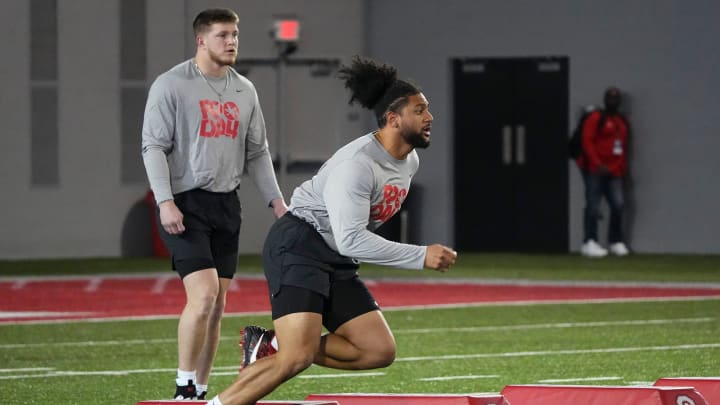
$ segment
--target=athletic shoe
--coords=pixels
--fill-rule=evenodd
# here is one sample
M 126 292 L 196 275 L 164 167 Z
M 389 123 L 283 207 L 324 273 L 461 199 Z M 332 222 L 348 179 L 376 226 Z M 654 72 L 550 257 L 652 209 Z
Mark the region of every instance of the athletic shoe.
M 608 251 L 593 240 L 589 239 L 581 248 L 581 253 L 583 256 L 596 258 L 605 257 L 608 253 Z
M 272 346 L 271 343 L 275 334 L 274 330 L 270 330 L 257 326 L 246 326 L 241 331 L 241 337 L 239 345 L 242 356 L 240 370 L 259 359 L 271 355 L 277 352 Z
M 197 397 L 196 387 L 192 380 L 188 380 L 188 385 L 182 386 L 176 385 L 176 391 L 173 399 L 177 400 L 192 399 L 196 399 Z
M 624 243 L 620 242 L 610 244 L 609 249 L 610 253 L 617 256 L 626 256 L 630 253 L 629 250 Z
M 203 391 L 201 392 L 200 392 L 196 399 L 200 400 L 204 400 L 206 399 L 207 391 Z

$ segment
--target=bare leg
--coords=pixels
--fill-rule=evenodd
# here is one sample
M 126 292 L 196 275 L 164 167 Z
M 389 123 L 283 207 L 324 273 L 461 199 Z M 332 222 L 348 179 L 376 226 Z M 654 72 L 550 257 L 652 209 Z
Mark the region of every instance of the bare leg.
M 219 292 L 211 312 L 208 320 L 207 333 L 204 346 L 203 346 L 196 364 L 197 376 L 197 383 L 207 385 L 210 373 L 217 349 L 219 341 L 222 317 L 224 312 L 226 300 L 226 294 L 232 280 L 227 278 L 219 278 Z
M 187 275 L 183 280 L 187 300 L 178 324 L 178 369 L 190 371 L 196 370 L 200 353 L 205 343 L 208 331 L 208 323 L 219 294 L 219 286 L 218 277 L 215 269 L 204 269 Z
M 341 325 L 334 333 L 329 333 L 322 337 L 320 347 L 314 358 L 314 363 L 322 366 L 339 369 L 357 370 L 387 367 L 394 361 L 396 353 L 396 346 L 394 338 L 384 317 L 380 311 L 374 311 L 359 316 Z
M 311 365 L 319 346 L 322 329 L 322 319 L 321 314 L 304 312 L 286 315 L 274 321 L 274 327 L 277 333 L 278 344 L 282 349 L 275 355 L 262 358 L 244 369 L 230 387 L 223 391 L 219 396 L 224 405 L 246 405 L 253 404 L 272 391 L 282 383 L 291 378 Z

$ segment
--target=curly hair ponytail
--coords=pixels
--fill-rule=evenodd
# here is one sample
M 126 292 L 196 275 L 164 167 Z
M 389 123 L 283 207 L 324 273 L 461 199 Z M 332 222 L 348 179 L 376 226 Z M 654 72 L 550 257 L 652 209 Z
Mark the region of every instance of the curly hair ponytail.
M 342 66 L 338 72 L 338 77 L 345 82 L 345 87 L 351 91 L 350 104 L 357 102 L 363 107 L 374 112 L 379 128 L 385 127 L 386 122 L 386 113 L 390 111 L 397 112 L 406 105 L 408 96 L 420 93 L 420 89 L 413 84 L 397 78 L 397 68 L 355 55 L 350 66 Z

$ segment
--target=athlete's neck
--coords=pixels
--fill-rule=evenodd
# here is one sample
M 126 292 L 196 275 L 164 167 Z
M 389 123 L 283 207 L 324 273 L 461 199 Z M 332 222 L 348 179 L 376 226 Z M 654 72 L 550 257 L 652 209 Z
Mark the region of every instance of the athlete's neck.
M 395 130 L 387 125 L 375 132 L 374 136 L 388 153 L 396 159 L 403 161 L 414 148 L 403 139 L 399 131 Z
M 197 66 L 200 71 L 206 76 L 218 78 L 223 77 L 227 74 L 228 66 L 226 65 L 221 65 L 215 62 L 211 59 L 199 53 L 194 57 L 194 62 Z

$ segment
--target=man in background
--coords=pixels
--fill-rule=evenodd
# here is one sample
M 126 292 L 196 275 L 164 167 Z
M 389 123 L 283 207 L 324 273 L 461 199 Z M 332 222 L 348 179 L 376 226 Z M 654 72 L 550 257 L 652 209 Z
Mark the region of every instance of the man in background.
M 625 256 L 630 253 L 625 243 L 623 225 L 624 207 L 623 182 L 628 170 L 627 153 L 629 124 L 619 110 L 622 99 L 620 90 L 616 87 L 608 87 L 604 95 L 604 109 L 592 112 L 584 122 L 582 130 L 582 153 L 577 162 L 582 173 L 585 186 L 584 237 L 581 253 L 588 257 L 604 257 L 609 253 L 619 256 Z M 610 214 L 607 249 L 598 243 L 598 220 L 600 216 L 600 203 L 604 196 L 610 208 Z

